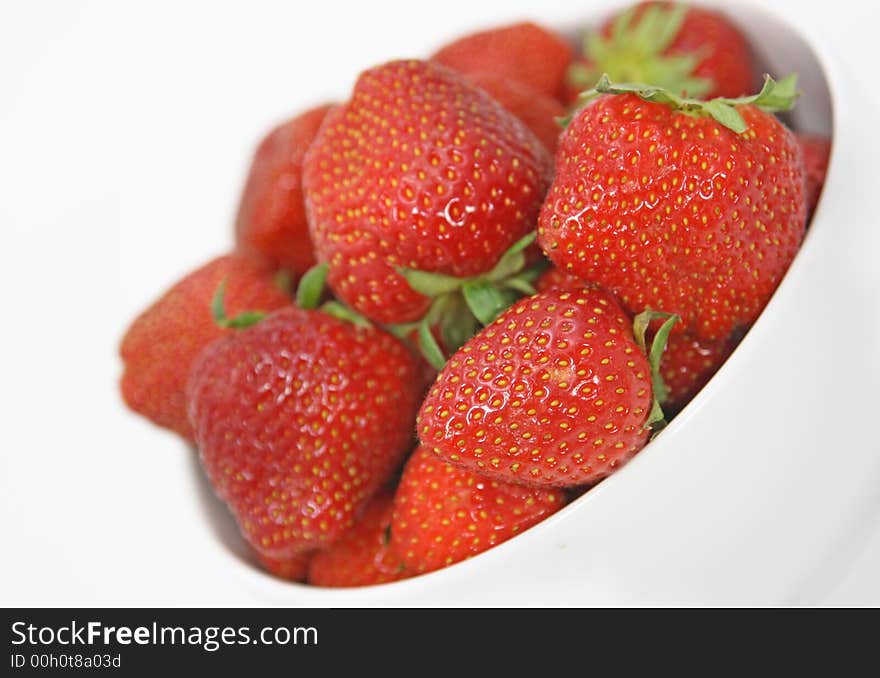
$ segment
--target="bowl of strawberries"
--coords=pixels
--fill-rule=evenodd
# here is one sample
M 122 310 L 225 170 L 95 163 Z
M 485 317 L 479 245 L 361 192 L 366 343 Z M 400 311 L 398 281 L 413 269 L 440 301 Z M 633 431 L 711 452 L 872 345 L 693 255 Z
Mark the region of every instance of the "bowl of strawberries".
M 469 32 L 425 55 L 366 66 L 348 92 L 281 122 L 259 141 L 243 184 L 229 252 L 186 274 L 133 320 L 121 343 L 121 395 L 130 409 L 186 440 L 209 517 L 206 524 L 228 548 L 227 569 L 262 602 L 314 606 L 704 603 L 789 600 L 804 588 L 805 564 L 821 561 L 832 539 L 821 526 L 834 492 L 818 497 L 816 483 L 845 483 L 821 462 L 829 444 L 868 449 L 863 428 L 839 429 L 847 411 L 833 395 L 854 382 L 830 370 L 809 371 L 805 361 L 835 352 L 830 325 L 843 311 L 835 285 L 847 286 L 848 259 L 828 220 L 836 198 L 825 185 L 848 109 L 832 108 L 831 65 L 803 37 L 776 15 L 736 6 L 648 2 L 616 7 L 570 32 L 527 20 Z M 850 485 L 842 513 L 860 511 L 871 489 Z

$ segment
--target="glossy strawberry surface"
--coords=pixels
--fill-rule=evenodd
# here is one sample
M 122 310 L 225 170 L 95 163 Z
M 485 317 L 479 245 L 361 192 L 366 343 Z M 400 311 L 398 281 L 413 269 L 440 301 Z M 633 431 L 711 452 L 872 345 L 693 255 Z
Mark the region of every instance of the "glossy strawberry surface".
M 331 544 L 353 524 L 359 508 L 386 482 L 412 444 L 414 418 L 418 404 L 418 367 L 415 358 L 401 342 L 380 330 L 360 328 L 320 312 L 291 307 L 269 315 L 259 323 L 209 346 L 194 365 L 188 389 L 190 416 L 204 469 L 219 497 L 229 505 L 247 541 L 265 557 L 283 560 Z
M 687 331 L 702 339 L 717 340 L 753 323 L 782 278 L 803 239 L 806 213 L 803 160 L 794 135 L 770 114 L 748 105 L 737 107 L 749 129 L 740 135 L 708 117 L 689 116 L 664 104 L 647 102 L 633 94 L 599 96 L 575 116 L 559 143 L 555 178 L 539 218 L 538 243 L 560 269 L 607 288 L 633 315 L 647 308 L 680 314 L 683 321 L 674 331 Z
M 391 62 L 366 71 L 359 77 L 350 101 L 331 111 L 305 159 L 304 174 L 310 229 L 320 262 L 329 262 L 329 285 L 346 304 L 379 323 L 414 321 L 425 313 L 431 300 L 412 289 L 395 266 L 465 277 L 489 271 L 507 249 L 533 228 L 549 179 L 551 162 L 546 150 L 526 126 L 484 91 L 464 81 L 458 74 L 438 64 L 414 60 Z
M 442 370 L 419 412 L 418 429 L 421 443 L 446 461 L 499 480 L 546 486 L 573 486 L 597 482 L 618 468 L 642 448 L 648 439 L 647 420 L 652 401 L 651 375 L 647 359 L 633 339 L 630 320 L 611 295 L 597 288 L 574 291 L 550 291 L 520 300 L 459 350 Z
M 564 506 L 566 499 L 564 492 L 559 490 L 534 488 L 501 481 L 457 467 L 440 459 L 429 449 L 420 446 L 408 461 L 395 496 L 391 528 L 392 544 L 400 554 L 408 570 L 415 574 L 436 570 L 479 554 L 513 537 L 551 515 Z

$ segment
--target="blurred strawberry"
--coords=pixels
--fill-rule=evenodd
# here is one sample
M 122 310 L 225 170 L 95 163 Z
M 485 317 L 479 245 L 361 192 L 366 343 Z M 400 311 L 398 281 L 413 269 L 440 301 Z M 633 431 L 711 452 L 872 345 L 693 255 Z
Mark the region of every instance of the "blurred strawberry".
M 680 411 L 708 382 L 729 356 L 735 347 L 739 336 L 717 341 L 708 341 L 697 339 L 687 335 L 671 335 L 668 340 L 660 364 L 660 372 L 666 388 L 666 393 L 662 404 L 665 412 L 670 416 Z
M 420 396 L 416 357 L 398 340 L 377 328 L 356 326 L 320 311 L 289 307 L 272 313 L 250 327 L 216 341 L 202 352 L 192 368 L 188 388 L 189 412 L 202 464 L 217 495 L 230 507 L 246 540 L 265 558 L 284 561 L 312 550 L 328 547 L 351 527 L 362 505 L 390 479 L 412 444 L 414 419 Z
M 187 415 L 185 400 L 185 388 L 191 364 L 199 353 L 212 342 L 230 331 L 218 325 L 211 312 L 211 303 L 220 284 L 225 282 L 225 300 L 228 311 L 233 316 L 246 311 L 254 310 L 267 312 L 290 304 L 290 297 L 277 285 L 271 268 L 244 255 L 234 254 L 217 258 L 190 273 L 174 285 L 132 322 L 122 340 L 120 350 L 124 370 L 120 384 L 123 399 L 131 409 L 148 418 L 158 425 L 173 430 L 185 438 L 192 439 L 192 431 Z
M 391 544 L 390 530 L 393 505 L 393 492 L 387 491 L 375 496 L 366 507 L 361 518 L 335 544 L 315 555 L 308 568 L 308 582 L 314 586 L 337 587 L 349 587 L 373 585 L 399 580 L 407 576 L 402 560 Z
M 749 93 L 756 83 L 756 72 L 749 44 L 740 30 L 721 12 L 684 3 L 652 2 L 639 3 L 613 16 L 596 32 L 588 34 L 584 41 L 583 56 L 575 61 L 568 73 L 566 87 L 569 98 L 594 86 L 604 72 L 612 81 L 656 85 L 676 93 L 699 98 L 734 97 Z
M 310 110 L 276 127 L 260 142 L 253 159 L 240 203 L 236 223 L 236 243 L 241 251 L 261 256 L 271 263 L 296 275 L 302 274 L 316 262 L 308 230 L 301 182 L 303 157 L 331 106 L 325 105 Z
M 490 72 L 482 72 L 467 75 L 469 80 L 486 91 L 503 106 L 523 122 L 543 144 L 551 154 L 555 153 L 558 140 L 563 128 L 557 120 L 566 116 L 566 108 L 556 99 L 531 88 L 521 83 Z
M 806 173 L 806 189 L 808 205 L 808 214 L 812 215 L 818 203 L 821 192 L 824 185 L 831 151 L 831 140 L 825 136 L 810 134 L 797 134 L 797 139 L 803 153 L 804 162 Z
M 279 578 L 294 582 L 305 582 L 309 566 L 313 553 L 298 554 L 287 558 L 278 559 L 265 556 L 256 551 L 257 558 L 261 565 L 271 574 Z
M 444 46 L 433 55 L 432 59 L 466 75 L 481 73 L 492 73 L 499 79 L 518 82 L 546 96 L 557 98 L 562 95 L 567 70 L 574 56 L 573 49 L 565 38 L 551 30 L 531 22 L 522 22 L 476 32 L 460 38 Z
M 543 292 L 552 290 L 573 291 L 587 287 L 592 287 L 592 285 L 579 278 L 556 267 L 551 265 L 540 276 L 535 282 L 535 288 L 537 292 Z
M 479 554 L 519 534 L 562 508 L 567 500 L 562 490 L 530 488 L 516 484 L 501 482 L 447 463 L 425 447 L 419 447 L 406 463 L 394 500 L 391 534 L 392 548 L 396 549 L 412 574 L 436 570 Z

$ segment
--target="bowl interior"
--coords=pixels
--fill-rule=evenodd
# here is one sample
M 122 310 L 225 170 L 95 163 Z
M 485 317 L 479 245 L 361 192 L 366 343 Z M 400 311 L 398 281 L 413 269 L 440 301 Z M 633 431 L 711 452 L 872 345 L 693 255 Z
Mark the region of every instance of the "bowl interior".
M 732 3 L 729 8 L 723 3 L 716 3 L 745 33 L 751 42 L 760 69 L 778 79 L 792 72 L 797 72 L 801 95 L 794 110 L 785 116 L 786 123 L 797 131 L 831 135 L 833 119 L 832 95 L 825 73 L 816 54 L 805 39 L 782 19 L 762 9 Z M 204 520 L 206 529 L 211 530 L 233 559 L 248 569 L 259 569 L 253 556 L 241 536 L 228 509 L 214 496 L 194 453 L 191 467 L 195 492 L 203 509 L 201 516 L 191 518 Z M 561 513 L 591 510 L 583 496 L 564 508 Z M 584 27 L 589 25 L 590 16 L 581 24 L 561 31 L 578 41 Z M 545 521 L 515 539 L 528 540 L 531 533 L 546 529 L 553 529 L 553 521 Z M 277 580 L 279 595 L 283 588 L 287 593 L 285 599 L 290 601 L 290 591 L 306 587 Z M 615 476 L 615 483 L 625 482 L 627 468 L 622 468 Z M 418 579 L 430 579 L 442 584 L 442 571 Z M 700 394 L 701 398 L 712 397 L 711 383 Z M 664 437 L 675 436 L 676 426 L 664 432 Z M 408 582 L 382 586 L 383 590 L 397 587 Z M 399 55 L 388 53 L 388 59 L 394 58 Z M 729 360 L 736 360 L 736 351 Z

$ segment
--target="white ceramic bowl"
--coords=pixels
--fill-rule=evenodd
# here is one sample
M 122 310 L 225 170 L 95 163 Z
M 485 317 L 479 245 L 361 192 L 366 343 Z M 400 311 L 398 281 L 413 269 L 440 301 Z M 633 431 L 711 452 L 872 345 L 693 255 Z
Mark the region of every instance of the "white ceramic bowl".
M 5 605 L 285 605 L 298 606 L 806 604 L 838 601 L 836 582 L 850 574 L 871 530 L 880 567 L 880 457 L 873 419 L 880 390 L 880 267 L 880 221 L 873 209 L 880 190 L 875 133 L 880 97 L 864 85 L 874 78 L 876 9 L 849 0 L 753 0 L 762 10 L 730 0 L 720 4 L 747 29 L 769 71 L 799 70 L 804 94 L 792 119 L 803 129 L 835 133 L 828 183 L 803 248 L 764 314 L 721 371 L 664 433 L 621 471 L 537 527 L 471 560 L 422 577 L 373 588 L 332 591 L 285 583 L 266 575 L 250 562 L 234 524 L 206 485 L 195 457 L 173 436 L 125 410 L 118 395 L 118 340 L 135 313 L 182 273 L 229 247 L 235 204 L 253 144 L 275 120 L 345 92 L 360 69 L 386 59 L 423 55 L 462 32 L 527 16 L 556 27 L 580 25 L 625 4 L 620 0 L 499 0 L 414 3 L 410 0 L 333 1 L 311 5 L 306 17 L 300 3 L 70 3 L 57 1 L 53 10 L 23 2 L 0 21 L 0 51 L 15 68 L 0 71 L 0 180 L 4 249 L 4 363 L 0 404 L 5 431 L 0 456 L 0 503 L 5 553 L 0 599 Z M 880 584 L 870 567 L 861 588 L 850 586 L 847 600 L 880 603 Z
M 258 602 L 297 606 L 460 605 L 785 604 L 816 598 L 876 510 L 880 477 L 880 456 L 871 417 L 877 383 L 876 337 L 853 319 L 877 301 L 866 295 L 866 282 L 874 281 L 866 230 L 878 227 L 878 218 L 865 212 L 866 199 L 880 184 L 862 173 L 861 134 L 873 111 L 852 104 L 857 86 L 818 41 L 801 35 L 775 12 L 728 3 L 724 7 L 749 34 L 765 70 L 779 77 L 796 70 L 803 95 L 790 119 L 796 129 L 835 135 L 828 183 L 801 251 L 761 318 L 713 380 L 656 440 L 620 471 L 552 517 L 514 539 L 468 561 L 434 573 L 396 583 L 353 590 L 331 590 L 280 582 L 258 570 L 248 559 L 228 515 L 202 486 L 210 526 L 228 548 L 228 560 L 216 566 L 230 568 Z

